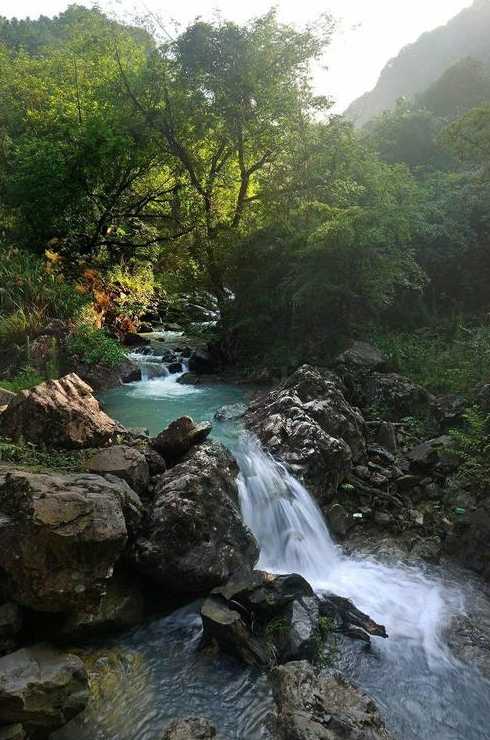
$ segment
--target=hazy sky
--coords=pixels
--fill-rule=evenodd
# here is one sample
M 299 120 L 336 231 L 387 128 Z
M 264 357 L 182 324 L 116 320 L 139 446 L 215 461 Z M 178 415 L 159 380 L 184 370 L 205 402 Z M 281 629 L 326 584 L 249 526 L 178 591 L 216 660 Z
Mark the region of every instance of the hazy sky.
M 266 12 L 272 4 L 278 8 L 282 19 L 300 24 L 312 21 L 322 13 L 328 11 L 341 21 L 334 40 L 325 58 L 328 69 L 317 74 L 318 93 L 331 95 L 336 99 L 338 109 L 343 110 L 354 98 L 373 87 L 384 64 L 405 45 L 413 41 L 422 33 L 446 22 L 463 8 L 472 4 L 472 0 L 279 0 L 268 2 L 261 0 L 244 0 L 237 2 L 230 0 L 150 0 L 99 0 L 100 7 L 120 11 L 144 11 L 146 7 L 168 21 L 174 19 L 181 23 L 186 23 L 198 15 L 206 17 L 218 9 L 224 17 L 240 20 Z M 55 14 L 62 11 L 70 4 L 70 0 L 0 0 L 0 15 L 23 17 Z M 79 4 L 92 6 L 91 0 L 78 0 Z

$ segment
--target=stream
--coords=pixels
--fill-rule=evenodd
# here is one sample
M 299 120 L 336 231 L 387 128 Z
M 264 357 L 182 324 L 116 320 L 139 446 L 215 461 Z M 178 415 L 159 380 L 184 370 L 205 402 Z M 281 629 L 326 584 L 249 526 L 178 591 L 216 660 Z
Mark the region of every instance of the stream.
M 482 740 L 490 738 L 490 686 L 473 667 L 459 663 L 443 644 L 443 630 L 451 616 L 463 612 L 465 597 L 471 597 L 471 582 L 462 582 L 442 568 L 409 567 L 400 563 L 387 564 L 368 556 L 346 556 L 332 539 L 320 511 L 307 491 L 286 469 L 262 450 L 257 440 L 242 431 L 238 422 L 214 422 L 212 436 L 230 447 L 240 465 L 239 487 L 242 515 L 262 548 L 258 567 L 276 573 L 300 572 L 317 591 L 328 590 L 353 599 L 356 606 L 387 627 L 389 639 L 373 638 L 371 647 L 343 638 L 335 661 L 345 674 L 374 696 L 387 724 L 398 740 Z M 273 703 L 266 679 L 255 669 L 242 666 L 232 658 L 211 656 L 198 650 L 201 633 L 198 603 L 194 603 L 113 639 L 91 643 L 90 650 L 102 677 L 88 709 L 54 736 L 58 740 L 157 740 L 167 722 L 177 717 L 205 716 L 215 723 L 221 740 L 258 740 L 269 737 L 263 723 Z M 143 380 L 106 392 L 101 396 L 106 412 L 128 426 L 145 428 L 155 435 L 177 416 L 189 415 L 197 421 L 211 420 L 220 406 L 248 401 L 251 389 L 223 384 L 204 386 L 181 385 L 177 382 L 181 374 L 169 375 L 160 361 L 138 356 L 143 370 Z

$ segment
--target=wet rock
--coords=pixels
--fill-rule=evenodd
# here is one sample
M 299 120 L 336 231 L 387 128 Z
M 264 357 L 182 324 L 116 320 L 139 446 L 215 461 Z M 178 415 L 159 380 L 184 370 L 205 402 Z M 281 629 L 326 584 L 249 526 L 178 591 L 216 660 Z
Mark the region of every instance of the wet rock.
M 168 427 L 164 430 L 155 438 L 151 442 L 153 448 L 169 463 L 176 461 L 189 451 L 193 446 L 202 442 L 208 437 L 212 429 L 212 425 L 207 422 L 196 425 L 192 419 L 184 416 L 170 423 Z
M 319 612 L 322 617 L 326 617 L 334 622 L 336 631 L 340 632 L 355 639 L 359 639 L 368 643 L 370 642 L 370 636 L 376 636 L 385 639 L 388 637 L 385 627 L 378 624 L 367 615 L 355 607 L 352 601 L 346 598 L 338 596 L 334 594 L 323 594 L 320 599 L 319 606 Z
M 352 517 L 341 504 L 336 503 L 329 507 L 326 513 L 328 522 L 331 530 L 335 536 L 342 538 L 345 537 L 354 524 L 355 522 Z
M 85 599 L 94 598 L 101 593 L 128 541 L 128 535 L 137 525 L 141 517 L 142 505 L 136 493 L 123 481 L 111 476 L 107 479 L 91 474 L 37 474 L 19 471 L 0 475 L 0 567 L 7 576 L 10 599 L 39 611 L 64 612 L 80 607 Z
M 31 389 L 19 392 L 0 417 L 0 434 L 16 440 L 21 439 L 37 445 L 70 449 L 104 446 L 118 435 L 125 432 L 124 428 L 104 413 L 92 393 L 92 389 L 75 374 L 70 374 L 58 380 L 47 381 Z
M 183 366 L 181 362 L 173 362 L 168 365 L 168 370 L 170 374 L 176 374 L 182 372 L 183 368 Z
M 314 660 L 318 655 L 319 621 L 318 600 L 307 581 L 298 575 L 275 576 L 268 573 L 256 571 L 252 576 L 231 581 L 223 587 L 216 588 L 203 604 L 201 612 L 205 639 L 213 641 L 224 651 L 235 655 L 247 663 L 264 666 L 301 657 Z
M 203 593 L 228 580 L 234 571 L 252 569 L 258 557 L 258 547 L 252 534 L 243 523 L 240 512 L 236 478 L 238 470 L 235 461 L 222 445 L 215 443 L 204 443 L 191 449 L 180 462 L 154 481 L 154 499 L 151 509 L 147 511 L 140 533 L 133 549 L 132 558 L 137 568 L 154 581 L 176 592 L 190 594 Z
M 333 375 L 312 367 L 304 365 L 275 390 L 253 402 L 246 415 L 246 424 L 270 451 L 281 459 L 297 474 L 302 478 L 317 497 L 332 496 L 351 470 L 352 463 L 363 462 L 366 456 L 364 421 L 359 411 L 351 406 L 346 400 L 339 380 Z
M 0 659 L 0 717 L 4 723 L 22 723 L 30 736 L 41 737 L 48 737 L 50 733 L 65 724 L 84 709 L 88 701 L 89 696 L 87 675 L 82 662 L 77 656 L 65 654 L 46 645 L 36 645 L 10 654 Z
M 414 559 L 420 559 L 433 564 L 439 564 L 441 559 L 442 549 L 442 543 L 441 538 L 437 536 L 426 538 L 421 538 L 415 541 L 410 552 L 410 557 Z
M 448 645 L 456 657 L 464 663 L 478 669 L 485 678 L 490 679 L 490 598 L 477 586 L 472 589 L 471 598 L 465 603 L 465 613 L 453 617 L 446 630 L 446 637 Z
M 70 614 L 63 624 L 60 635 L 72 639 L 85 639 L 106 634 L 110 634 L 130 628 L 138 624 L 143 620 L 144 612 L 144 601 L 142 593 L 136 582 L 125 575 L 119 574 L 108 582 L 101 595 L 94 604 L 86 603 L 80 608 Z
M 188 362 L 190 372 L 198 374 L 212 374 L 218 371 L 215 359 L 207 349 L 195 349 L 191 355 Z
M 246 405 L 242 403 L 236 403 L 223 406 L 216 411 L 214 417 L 216 421 L 223 422 L 235 420 L 243 417 L 246 413 L 247 409 Z
M 368 379 L 365 386 L 365 405 L 377 408 L 391 421 L 399 421 L 404 418 L 413 416 L 431 418 L 434 398 L 427 390 L 404 377 L 394 373 L 386 374 L 375 372 Z
M 168 725 L 163 734 L 162 740 L 211 740 L 216 737 L 216 729 L 208 720 L 201 718 L 186 718 L 188 719 L 175 720 Z
M 84 363 L 78 360 L 73 360 L 72 365 L 74 372 L 86 383 L 93 389 L 98 392 L 106 390 L 128 383 L 140 381 L 142 377 L 141 370 L 138 366 L 129 360 L 125 360 L 115 367 L 111 367 L 97 363 L 93 364 Z
M 87 460 L 86 465 L 88 472 L 101 475 L 111 474 L 127 482 L 132 489 L 139 493 L 144 493 L 148 487 L 150 475 L 149 466 L 144 454 L 136 448 L 125 445 L 119 445 L 101 450 Z
M 280 576 L 256 570 L 252 575 L 233 579 L 224 586 L 215 589 L 203 604 L 201 612 L 205 639 L 218 645 L 220 649 L 236 656 L 247 663 L 263 666 L 304 658 L 314 662 L 321 657 L 328 631 L 337 631 L 369 642 L 369 635 L 386 636 L 385 629 L 360 611 L 348 600 L 331 594 L 320 599 L 301 575 L 293 574 Z M 328 617 L 328 623 L 320 617 Z
M 270 676 L 276 708 L 272 722 L 272 740 L 347 740 L 389 740 L 391 736 L 386 729 L 374 702 L 370 697 L 339 676 L 322 676 L 306 661 L 289 663 L 274 669 Z

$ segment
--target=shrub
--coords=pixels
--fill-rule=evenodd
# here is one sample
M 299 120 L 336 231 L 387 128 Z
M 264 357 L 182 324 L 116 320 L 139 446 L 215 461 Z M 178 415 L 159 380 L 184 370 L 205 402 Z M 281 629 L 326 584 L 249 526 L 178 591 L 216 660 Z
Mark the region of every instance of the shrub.
M 110 367 L 115 367 L 121 363 L 126 357 L 126 353 L 118 341 L 108 335 L 106 331 L 85 325 L 80 325 L 70 337 L 67 343 L 67 350 L 70 355 L 77 358 L 81 361 L 88 364 L 101 364 Z
M 457 478 L 463 483 L 470 486 L 478 494 L 490 494 L 490 415 L 476 406 L 466 410 L 465 418 L 466 423 L 463 429 L 453 429 L 450 433 L 455 443 L 454 451 L 460 461 L 457 474 Z
M 1 387 L 16 393 L 22 390 L 29 389 L 43 382 L 46 378 L 39 374 L 37 371 L 30 367 L 24 367 L 13 379 L 7 380 L 1 380 L 0 383 Z
M 429 330 L 414 334 L 404 333 L 374 334 L 371 339 L 388 357 L 395 370 L 407 376 L 436 393 L 442 392 L 466 393 L 471 392 L 477 385 L 487 381 L 490 374 L 490 327 L 486 325 L 469 326 L 461 323 L 450 331 Z

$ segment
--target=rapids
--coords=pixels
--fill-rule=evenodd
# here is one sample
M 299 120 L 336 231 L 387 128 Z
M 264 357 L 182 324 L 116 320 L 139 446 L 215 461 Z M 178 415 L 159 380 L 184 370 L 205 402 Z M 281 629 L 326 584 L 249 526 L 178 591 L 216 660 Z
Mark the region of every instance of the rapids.
M 462 583 L 446 571 L 382 562 L 366 555 L 346 556 L 333 540 L 317 505 L 304 487 L 284 467 L 264 452 L 255 438 L 240 432 L 239 422 L 216 423 L 212 434 L 231 448 L 240 466 L 239 487 L 242 515 L 259 542 L 261 553 L 258 567 L 278 573 L 298 572 L 318 591 L 331 591 L 353 599 L 356 606 L 387 627 L 389 640 L 373 639 L 371 647 L 339 637 L 338 666 L 376 699 L 387 724 L 399 740 L 483 740 L 490 737 L 490 685 L 470 666 L 459 663 L 450 653 L 444 642 L 444 629 L 453 615 L 464 611 L 464 593 L 471 596 L 471 583 Z M 137 628 L 125 636 L 97 643 L 92 649 L 124 656 L 85 713 L 54 735 L 59 740 L 151 740 L 159 736 L 166 721 L 179 716 L 206 716 L 216 723 L 221 738 L 228 740 L 259 740 L 267 737 L 263 721 L 272 704 L 265 677 L 225 656 L 211 657 L 198 651 L 201 630 L 197 603 Z M 145 427 L 154 435 L 173 419 L 185 414 L 197 420 L 212 419 L 217 407 L 247 399 L 246 389 L 222 384 L 195 387 L 177 383 L 179 375 L 169 375 L 159 359 L 142 357 L 143 380 L 102 394 L 105 410 L 126 425 Z

